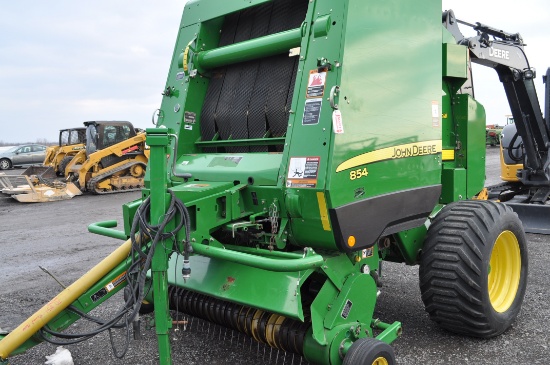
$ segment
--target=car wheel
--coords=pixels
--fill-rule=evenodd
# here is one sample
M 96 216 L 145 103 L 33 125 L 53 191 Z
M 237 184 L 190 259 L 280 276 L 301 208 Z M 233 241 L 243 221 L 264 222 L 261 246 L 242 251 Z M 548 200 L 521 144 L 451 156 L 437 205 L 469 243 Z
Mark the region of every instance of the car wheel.
M 12 164 L 10 160 L 8 159 L 1 159 L 0 162 L 0 170 L 3 170 L 8 169 L 12 167 Z

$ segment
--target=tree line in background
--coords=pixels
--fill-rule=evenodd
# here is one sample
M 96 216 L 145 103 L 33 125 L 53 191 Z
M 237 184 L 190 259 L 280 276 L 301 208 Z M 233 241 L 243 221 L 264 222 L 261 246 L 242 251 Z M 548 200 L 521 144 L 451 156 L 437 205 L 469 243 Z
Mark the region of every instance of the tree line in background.
M 49 141 L 46 139 L 42 138 L 38 138 L 35 142 L 26 142 L 8 143 L 1 140 L 0 141 L 0 147 L 11 146 L 13 146 L 25 144 L 32 144 L 51 145 L 55 145 L 58 143 Z

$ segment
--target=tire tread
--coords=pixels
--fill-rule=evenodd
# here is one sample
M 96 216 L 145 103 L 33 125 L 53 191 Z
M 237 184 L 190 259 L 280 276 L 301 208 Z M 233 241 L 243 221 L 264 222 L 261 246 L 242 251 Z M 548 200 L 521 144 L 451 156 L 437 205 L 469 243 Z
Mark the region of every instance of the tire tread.
M 485 246 L 493 242 L 486 242 L 494 225 L 505 217 L 516 216 L 511 209 L 503 204 L 486 201 L 463 201 L 449 204 L 434 219 L 428 231 L 422 253 L 419 280 L 422 299 L 431 318 L 443 328 L 456 333 L 485 338 L 492 337 L 505 330 L 494 326 L 486 314 L 486 302 L 483 298 L 485 288 L 481 288 L 484 260 L 484 252 L 489 249 Z

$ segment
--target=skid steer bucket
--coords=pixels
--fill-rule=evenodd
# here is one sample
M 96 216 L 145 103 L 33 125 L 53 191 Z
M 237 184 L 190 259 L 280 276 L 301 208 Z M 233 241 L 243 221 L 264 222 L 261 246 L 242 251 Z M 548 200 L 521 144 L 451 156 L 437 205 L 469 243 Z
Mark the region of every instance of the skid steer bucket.
M 19 202 L 47 202 L 70 199 L 76 195 L 80 195 L 83 193 L 71 182 L 64 182 L 56 180 L 55 172 L 51 167 L 41 166 L 30 166 L 19 176 L 15 177 L 16 181 L 24 179 L 24 183 L 13 185 L 6 175 L 0 178 L 0 183 L 2 193 L 7 194 Z
M 550 235 L 550 205 L 539 204 L 509 203 L 504 203 L 511 207 L 518 215 L 523 224 L 525 232 L 530 233 Z
M 45 166 L 40 166 L 34 165 L 29 167 L 21 174 L 25 176 L 30 176 L 35 175 L 38 177 L 46 179 L 54 179 L 57 177 L 54 171 L 51 167 Z

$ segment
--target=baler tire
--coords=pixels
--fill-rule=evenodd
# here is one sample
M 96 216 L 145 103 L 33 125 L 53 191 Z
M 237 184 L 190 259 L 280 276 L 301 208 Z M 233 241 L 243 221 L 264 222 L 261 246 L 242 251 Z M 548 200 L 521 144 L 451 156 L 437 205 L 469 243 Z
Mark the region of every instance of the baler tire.
M 343 365 L 393 365 L 396 363 L 394 350 L 390 345 L 374 338 L 367 337 L 356 340 L 349 349 L 344 357 Z
M 58 169 L 57 174 L 60 176 L 65 176 L 65 172 L 66 168 L 68 165 L 72 160 L 74 156 L 65 156 L 60 162 L 58 166 Z
M 525 234 L 521 222 L 512 209 L 504 204 L 490 201 L 472 200 L 452 203 L 443 208 L 429 227 L 421 257 L 419 273 L 419 281 L 422 299 L 431 319 L 447 330 L 459 334 L 482 338 L 489 338 L 499 335 L 509 328 L 520 310 L 527 284 L 528 257 Z

